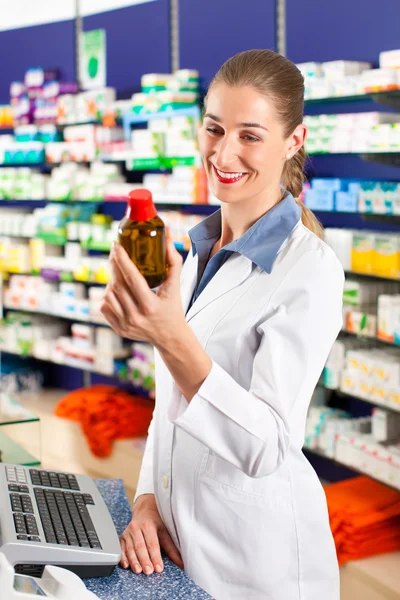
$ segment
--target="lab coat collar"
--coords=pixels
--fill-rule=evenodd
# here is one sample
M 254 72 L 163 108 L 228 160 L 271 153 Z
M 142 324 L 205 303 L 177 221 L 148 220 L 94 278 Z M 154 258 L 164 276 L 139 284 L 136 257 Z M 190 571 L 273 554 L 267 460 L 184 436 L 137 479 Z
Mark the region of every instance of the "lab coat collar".
M 221 267 L 216 275 L 211 280 L 193 304 L 187 313 L 186 318 L 188 322 L 204 308 L 209 304 L 215 300 L 239 285 L 249 277 L 254 267 L 253 263 L 246 256 L 239 254 L 233 254 Z M 198 256 L 194 257 L 195 264 L 190 275 L 183 282 L 181 290 L 183 307 L 185 312 L 192 296 L 197 278 L 197 264 Z
M 238 239 L 225 246 L 221 251 L 235 252 L 246 257 L 263 270 L 270 273 L 277 254 L 283 243 L 300 219 L 301 213 L 301 208 L 290 193 L 286 192 L 284 198 L 257 221 Z M 206 240 L 216 240 L 221 234 L 221 211 L 219 210 L 189 231 L 194 257 L 198 252 Z

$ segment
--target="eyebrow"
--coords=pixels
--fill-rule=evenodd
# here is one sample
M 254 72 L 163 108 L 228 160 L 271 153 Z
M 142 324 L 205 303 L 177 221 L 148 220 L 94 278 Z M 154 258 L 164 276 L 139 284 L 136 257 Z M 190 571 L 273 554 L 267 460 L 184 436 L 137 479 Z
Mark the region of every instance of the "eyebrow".
M 260 128 L 266 131 L 268 131 L 268 129 L 261 125 L 257 123 L 245 122 L 237 124 L 239 127 L 258 128 Z M 209 113 L 205 113 L 204 117 L 208 117 L 217 122 L 217 123 L 221 123 L 223 121 L 217 116 Z

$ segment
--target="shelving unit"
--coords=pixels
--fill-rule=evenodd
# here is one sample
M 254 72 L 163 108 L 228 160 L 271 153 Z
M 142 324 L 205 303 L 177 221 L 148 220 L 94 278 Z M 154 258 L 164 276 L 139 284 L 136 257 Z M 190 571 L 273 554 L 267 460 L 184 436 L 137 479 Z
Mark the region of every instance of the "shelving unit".
M 380 479 L 369 472 L 363 471 L 352 466 L 346 463 L 338 461 L 333 457 L 327 455 L 319 449 L 312 449 L 305 446 L 303 448 L 303 452 L 312 454 L 313 455 L 321 457 L 326 460 L 330 461 L 335 464 L 341 467 L 344 467 L 356 473 L 370 477 L 373 479 L 398 491 L 400 491 L 400 487 L 398 487 L 389 483 L 385 480 Z
M 61 364 L 55 361 L 48 359 L 44 359 L 36 356 L 32 354 L 23 355 L 5 348 L 0 348 L 0 352 L 6 354 L 20 357 L 18 358 L 27 359 L 31 358 L 38 361 L 49 363 L 59 366 L 65 366 L 70 368 L 79 370 L 90 374 L 97 375 L 107 378 L 112 379 L 131 386 L 133 390 L 142 395 L 148 395 L 149 398 L 153 398 L 153 392 L 147 392 L 141 388 L 137 388 L 129 379 L 121 378 L 114 374 L 109 374 L 99 371 L 92 369 L 86 369 L 81 366 L 77 366 L 71 363 L 65 363 Z
M 351 108 L 351 104 L 371 104 L 371 108 L 366 110 L 378 110 L 376 103 L 400 111 L 400 89 L 391 91 L 350 96 L 310 99 L 305 101 L 306 110 L 307 114 L 355 112 L 362 110 L 359 106 Z M 348 178 L 350 174 L 343 159 L 347 157 L 358 157 L 365 161 L 396 167 L 400 167 L 400 148 L 392 148 L 380 151 L 374 148 L 364 152 L 309 152 L 313 167 L 313 176 L 316 177 L 320 166 L 321 178 L 325 171 L 331 177 L 336 175 L 328 165 L 337 165 L 340 175 Z M 369 229 L 376 231 L 399 231 L 400 219 L 398 215 L 354 212 L 314 211 L 323 225 L 338 228 L 345 227 L 356 230 Z M 329 395 L 329 406 L 339 406 L 345 410 L 348 406 L 352 415 L 367 414 L 362 407 L 362 403 L 395 412 L 400 412 L 400 406 L 386 404 L 367 397 L 360 396 L 337 389 L 333 390 L 324 386 L 323 381 L 317 386 L 324 388 Z M 347 477 L 352 473 L 359 473 L 376 479 L 385 485 L 389 485 L 388 480 L 382 480 L 372 472 L 364 472 L 328 456 L 324 452 L 305 447 L 304 451 L 310 458 L 315 457 L 314 465 L 320 475 L 328 480 L 337 478 L 333 465 L 338 472 L 340 466 L 347 471 Z M 339 336 L 353 336 L 364 342 L 366 347 L 380 346 L 384 348 L 396 348 L 400 346 L 377 337 L 361 335 L 343 329 Z M 400 282 L 400 278 L 392 278 L 380 276 L 374 273 L 352 272 L 346 272 L 346 278 L 352 278 L 358 280 Z M 365 173 L 363 165 L 352 160 L 351 165 L 358 171 Z M 368 178 L 369 174 L 363 175 L 360 179 Z M 397 485 L 390 486 L 400 491 Z M 347 102 L 350 107 L 343 108 Z M 340 104 L 340 110 L 334 107 Z M 382 179 L 378 176 L 370 179 Z

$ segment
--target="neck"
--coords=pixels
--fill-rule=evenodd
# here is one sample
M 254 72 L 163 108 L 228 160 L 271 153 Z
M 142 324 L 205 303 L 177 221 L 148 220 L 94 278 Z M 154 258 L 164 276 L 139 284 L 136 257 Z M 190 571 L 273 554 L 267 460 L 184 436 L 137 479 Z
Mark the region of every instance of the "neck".
M 221 203 L 221 236 L 218 244 L 220 248 L 235 240 L 240 238 L 252 225 L 282 199 L 282 192 L 279 186 L 275 186 L 267 191 L 265 190 L 259 195 L 252 198 L 248 198 L 243 201 L 230 204 L 226 203 Z

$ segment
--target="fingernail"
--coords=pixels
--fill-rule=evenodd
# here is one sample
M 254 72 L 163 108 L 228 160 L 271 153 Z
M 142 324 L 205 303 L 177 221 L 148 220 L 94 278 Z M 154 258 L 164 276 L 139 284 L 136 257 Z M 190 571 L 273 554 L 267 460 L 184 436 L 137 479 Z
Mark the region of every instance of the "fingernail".
M 135 563 L 134 568 L 135 573 L 140 574 L 142 571 L 142 569 L 140 565 Z
M 146 566 L 144 569 L 145 574 L 148 575 L 152 574 L 153 573 L 153 569 L 149 566 Z
M 156 572 L 160 573 L 160 571 L 161 573 L 163 569 L 161 565 L 160 564 L 156 564 L 155 568 Z
M 127 561 L 123 561 L 122 563 L 122 567 L 126 569 L 127 567 L 128 569 L 129 563 Z

